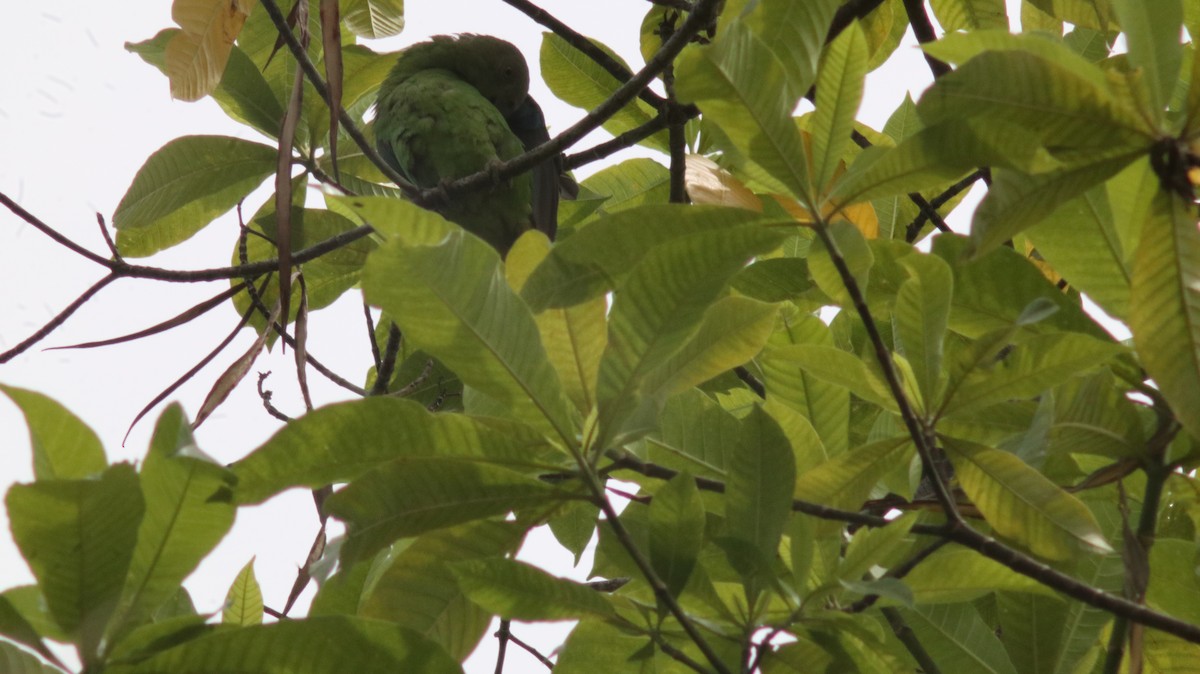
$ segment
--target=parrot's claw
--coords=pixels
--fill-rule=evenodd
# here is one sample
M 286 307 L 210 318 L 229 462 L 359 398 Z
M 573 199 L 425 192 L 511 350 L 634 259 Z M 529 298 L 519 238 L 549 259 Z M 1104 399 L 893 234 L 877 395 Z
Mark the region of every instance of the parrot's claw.
M 492 159 L 487 162 L 486 168 L 491 179 L 493 189 L 510 182 L 501 177 L 501 170 L 504 166 L 504 162 L 498 159 Z
M 452 179 L 442 179 L 433 189 L 434 196 L 439 205 L 443 206 L 449 206 L 452 202 L 451 196 L 448 187 L 453 181 Z

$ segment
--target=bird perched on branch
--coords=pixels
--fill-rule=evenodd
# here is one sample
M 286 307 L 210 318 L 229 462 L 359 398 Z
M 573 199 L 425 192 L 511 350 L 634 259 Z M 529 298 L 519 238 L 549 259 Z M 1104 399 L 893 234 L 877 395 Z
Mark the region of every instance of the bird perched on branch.
M 528 94 L 529 72 L 525 59 L 513 44 L 488 35 L 467 34 L 455 36 L 438 36 L 405 49 L 379 90 L 376 106 L 375 130 L 377 150 L 392 167 L 416 185 L 429 188 L 491 168 L 549 139 L 541 110 Z M 533 175 L 523 174 L 483 190 L 454 196 L 434 209 L 492 245 L 503 255 L 520 234 L 534 226 L 553 238 L 556 228 L 560 158 L 554 157 L 534 168 Z

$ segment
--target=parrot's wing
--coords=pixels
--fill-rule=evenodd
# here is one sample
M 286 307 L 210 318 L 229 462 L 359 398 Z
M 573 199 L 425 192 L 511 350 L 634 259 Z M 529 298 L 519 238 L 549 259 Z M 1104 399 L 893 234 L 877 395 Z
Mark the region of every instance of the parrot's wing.
M 532 220 L 534 228 L 546 234 L 549 239 L 554 240 L 557 230 L 557 214 L 559 202 L 559 177 L 563 170 L 562 155 L 558 154 L 535 166 L 531 173 L 532 185 Z M 509 126 L 527 151 L 532 149 L 550 140 L 542 111 L 532 96 L 527 96 L 514 113 L 507 118 Z
M 377 105 L 376 141 L 381 153 L 395 159 L 398 169 L 420 187 L 431 187 L 487 169 L 493 163 L 510 159 L 522 153 L 522 145 L 497 109 L 473 88 L 446 70 L 430 69 L 412 76 L 399 85 L 381 92 Z M 439 210 L 446 217 L 484 239 L 503 252 L 530 226 L 530 186 L 528 176 L 518 176 L 509 183 L 458 197 Z

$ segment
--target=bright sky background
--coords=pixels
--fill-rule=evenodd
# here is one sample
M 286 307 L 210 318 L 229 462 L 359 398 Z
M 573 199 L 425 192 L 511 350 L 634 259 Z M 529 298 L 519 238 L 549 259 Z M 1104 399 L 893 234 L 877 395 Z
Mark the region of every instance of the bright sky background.
M 70 238 L 107 257 L 94 215 L 99 210 L 108 220 L 144 159 L 169 140 L 188 134 L 225 134 L 266 142 L 253 131 L 228 119 L 211 99 L 190 103 L 171 101 L 166 78 L 122 46 L 149 38 L 171 24 L 169 0 L 125 0 L 117 12 L 111 3 L 46 0 L 34 3 L 7 3 L 0 33 L 8 64 L 0 80 L 0 191 Z M 144 405 L 216 345 L 237 321 L 228 304 L 184 327 L 134 343 L 83 351 L 46 351 L 42 348 L 127 334 L 166 319 L 228 287 L 225 283 L 188 285 L 122 281 L 104 290 L 40 345 L 0 368 L 0 383 L 38 390 L 57 399 L 97 431 L 112 461 L 140 461 L 161 406 L 149 414 L 120 445 L 131 420 Z M 317 521 L 309 493 L 296 489 L 260 507 L 242 509 L 231 533 L 186 583 L 200 612 L 217 612 L 235 573 L 253 557 L 267 605 L 281 607 L 316 532 Z M 69 252 L 5 210 L 0 215 L 0 351 L 7 350 L 37 329 L 103 275 L 101 269 Z M 376 51 L 393 51 L 437 33 L 488 32 L 518 44 L 534 71 L 533 92 L 545 110 L 553 132 L 572 124 L 582 113 L 554 99 L 536 75 L 542 28 L 498 0 L 407 0 L 407 30 L 397 38 L 367 44 Z M 280 426 L 260 406 L 252 375 L 196 433 L 199 447 L 222 462 L 236 461 L 264 440 Z M 370 363 L 358 294 L 352 293 L 334 306 L 311 316 L 309 351 L 350 380 L 361 382 Z M 567 0 L 542 0 L 543 7 L 578 30 L 609 45 L 636 68 L 641 66 L 636 31 L 649 4 L 644 0 L 608 0 L 602 3 Z M 891 64 L 869 76 L 860 120 L 878 129 L 908 90 L 916 97 L 931 79 L 909 35 Z M 229 265 L 237 226 L 235 215 L 227 213 L 187 244 L 142 262 L 170 268 L 194 269 Z M 19 410 L 0 395 L 0 492 L 11 483 L 33 479 L 28 438 Z M 290 354 L 280 359 L 278 352 L 260 357 L 253 371 L 274 371 L 268 382 L 278 408 L 295 415 L 301 411 Z M 172 396 L 193 416 L 215 377 L 253 341 L 245 330 L 231 348 Z M 589 559 L 576 569 L 547 534 L 532 535 L 521 557 L 562 575 L 585 579 Z M 4 514 L 0 511 L 0 589 L 31 582 L 32 576 L 11 540 Z M 560 642 L 570 625 L 514 626 L 517 635 L 547 653 Z M 467 666 L 467 672 L 492 672 L 496 640 L 487 636 Z M 317 403 L 345 399 L 349 395 L 314 372 L 309 377 Z M 536 672 L 543 668 L 518 648 L 509 648 L 507 672 Z M 270 194 L 262 190 L 245 202 L 252 213 Z M 601 133 L 584 140 L 578 150 L 608 137 Z M 302 609 L 314 594 L 311 586 L 299 603 Z M 590 166 L 578 173 L 582 178 L 601 166 Z

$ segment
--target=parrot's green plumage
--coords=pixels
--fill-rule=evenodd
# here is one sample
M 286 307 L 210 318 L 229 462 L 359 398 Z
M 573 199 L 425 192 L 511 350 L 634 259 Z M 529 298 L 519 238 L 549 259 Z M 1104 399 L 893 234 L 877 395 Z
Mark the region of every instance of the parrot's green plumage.
M 529 70 L 523 57 L 513 44 L 487 35 L 439 36 L 405 50 L 382 85 L 377 100 L 375 127 L 377 148 L 387 163 L 418 186 L 430 187 L 477 172 L 523 153 L 531 137 L 527 128 L 532 117 L 541 120 L 540 110 L 528 95 Z M 455 197 L 438 211 L 505 253 L 518 236 L 533 226 L 532 186 L 529 174 L 523 174 L 493 188 Z M 535 138 L 546 137 L 543 129 Z M 537 170 L 554 170 L 552 165 Z

